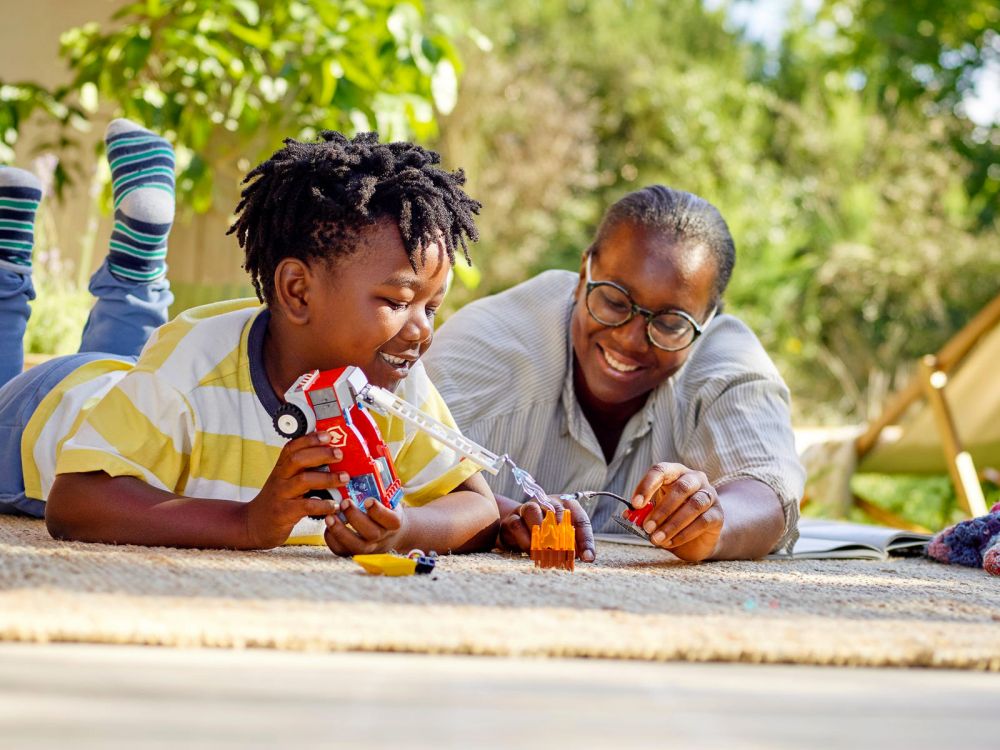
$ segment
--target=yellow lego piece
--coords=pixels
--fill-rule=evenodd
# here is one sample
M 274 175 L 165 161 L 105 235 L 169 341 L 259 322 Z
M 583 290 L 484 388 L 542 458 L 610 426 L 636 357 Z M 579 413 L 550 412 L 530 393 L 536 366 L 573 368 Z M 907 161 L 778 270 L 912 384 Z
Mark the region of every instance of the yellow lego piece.
M 352 559 L 369 573 L 377 575 L 396 576 L 404 576 L 413 575 L 416 570 L 417 560 L 392 554 L 369 554 L 367 555 L 354 555 Z

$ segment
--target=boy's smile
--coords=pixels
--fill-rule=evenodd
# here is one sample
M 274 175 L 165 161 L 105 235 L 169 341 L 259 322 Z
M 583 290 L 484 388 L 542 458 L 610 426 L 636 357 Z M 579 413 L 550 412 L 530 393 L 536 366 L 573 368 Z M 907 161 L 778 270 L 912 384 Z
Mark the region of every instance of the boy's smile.
M 307 264 L 291 258 L 281 262 L 276 271 L 276 307 L 265 347 L 269 377 L 279 394 L 301 373 L 314 368 L 325 370 L 350 365 L 360 366 L 371 383 L 393 390 L 432 342 L 435 311 L 443 301 L 451 264 L 442 240 L 427 244 L 422 262 L 418 254 L 416 271 L 409 262 L 397 224 L 385 219 L 362 233 L 356 251 L 333 261 L 312 260 Z

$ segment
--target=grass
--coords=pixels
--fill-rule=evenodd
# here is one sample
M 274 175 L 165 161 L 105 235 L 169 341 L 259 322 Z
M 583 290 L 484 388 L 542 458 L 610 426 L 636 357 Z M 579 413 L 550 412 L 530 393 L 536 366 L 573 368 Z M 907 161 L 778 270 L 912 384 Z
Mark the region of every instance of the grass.
M 851 487 L 856 494 L 908 520 L 934 530 L 940 529 L 966 517 L 964 511 L 959 507 L 953 485 L 948 475 L 901 475 L 857 474 L 852 478 Z M 988 508 L 1000 501 L 1000 487 L 989 481 L 982 483 Z M 852 510 L 850 520 L 870 522 L 860 511 Z

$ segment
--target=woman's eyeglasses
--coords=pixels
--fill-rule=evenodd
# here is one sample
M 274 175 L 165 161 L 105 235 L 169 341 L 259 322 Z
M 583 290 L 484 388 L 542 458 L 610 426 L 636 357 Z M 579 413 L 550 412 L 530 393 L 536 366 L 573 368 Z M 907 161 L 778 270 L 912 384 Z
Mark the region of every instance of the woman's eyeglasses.
M 675 352 L 689 347 L 702 333 L 714 317 L 717 308 L 713 308 L 703 325 L 699 325 L 693 317 L 681 310 L 652 311 L 635 304 L 628 291 L 614 282 L 606 281 L 593 281 L 591 275 L 591 257 L 588 253 L 586 264 L 586 303 L 589 314 L 596 322 L 609 327 L 619 327 L 625 325 L 638 313 L 647 320 L 646 329 L 648 340 L 656 347 L 666 351 Z

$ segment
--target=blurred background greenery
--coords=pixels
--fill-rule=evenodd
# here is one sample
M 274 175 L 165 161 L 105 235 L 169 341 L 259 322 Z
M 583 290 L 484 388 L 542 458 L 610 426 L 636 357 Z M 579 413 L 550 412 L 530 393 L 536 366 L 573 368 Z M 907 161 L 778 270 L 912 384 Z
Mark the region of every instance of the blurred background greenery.
M 59 154 L 47 170 L 54 194 L 75 183 L 92 184 L 95 211 L 107 203 L 107 175 L 86 171 L 94 156 L 80 138 L 89 121 L 106 114 L 134 117 L 179 144 L 178 196 L 186 212 L 231 211 L 239 177 L 288 136 L 309 137 L 324 127 L 355 132 L 376 127 L 386 138 L 412 138 L 441 151 L 447 166 L 465 168 L 471 193 L 485 202 L 472 271 L 463 268 L 450 307 L 508 287 L 545 268 L 575 268 L 605 207 L 629 190 L 657 182 L 698 193 L 721 209 L 737 241 L 738 262 L 726 305 L 755 329 L 792 388 L 797 423 L 854 424 L 878 414 L 888 394 L 910 378 L 916 358 L 937 349 L 1000 290 L 1000 123 L 1000 8 L 994 0 L 539 0 L 325 0 L 148 0 L 122 5 L 115 18 L 66 29 L 61 40 L 65 82 L 49 87 L 32 80 L 0 81 L 0 161 L 10 161 L 23 130 L 44 125 L 52 135 L 34 144 L 33 152 Z M 57 253 L 39 266 L 42 285 L 28 343 L 36 351 L 71 349 L 86 307 L 81 283 L 94 259 L 83 253 L 75 279 L 60 271 Z M 929 521 L 948 520 L 952 501 L 946 480 L 915 485 L 879 477 L 868 479 L 870 493 Z M 175 282 L 180 307 L 247 291 L 235 278 Z M 219 245 L 236 267 L 241 260 L 232 245 Z

